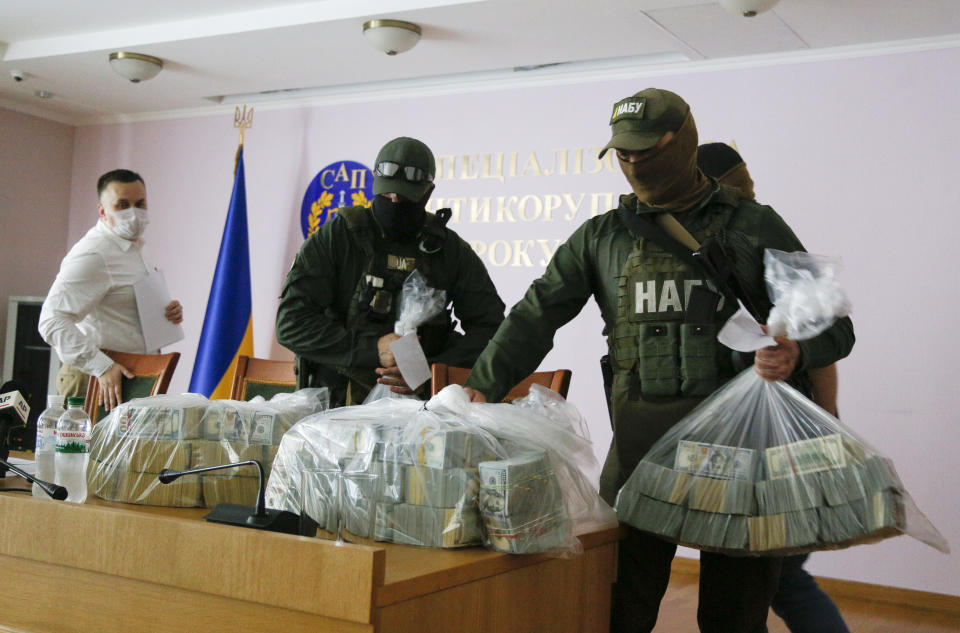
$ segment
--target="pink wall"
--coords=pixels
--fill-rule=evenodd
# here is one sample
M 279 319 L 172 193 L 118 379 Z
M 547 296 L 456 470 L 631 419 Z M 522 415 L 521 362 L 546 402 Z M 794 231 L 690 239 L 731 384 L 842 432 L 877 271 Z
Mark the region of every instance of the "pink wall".
M 703 140 L 734 140 L 750 165 L 761 200 L 772 204 L 788 220 L 810 251 L 843 256 L 847 268 L 842 278 L 854 303 L 858 343 L 850 358 L 841 363 L 841 414 L 864 437 L 894 459 L 913 498 L 954 545 L 960 543 L 960 505 L 955 484 L 960 398 L 951 378 L 958 349 L 953 316 L 960 307 L 951 274 L 960 190 L 954 185 L 960 130 L 960 89 L 946 78 L 960 70 L 960 49 L 579 84 L 415 97 L 281 110 L 259 107 L 245 145 L 256 355 L 289 358 L 289 353 L 276 345 L 272 329 L 280 283 L 301 240 L 298 213 L 306 185 L 321 167 L 346 158 L 370 165 L 381 143 L 397 135 L 421 137 L 439 155 L 519 154 L 520 172 L 532 151 L 547 170 L 555 150 L 586 148 L 584 171 L 592 166 L 596 149 L 608 140 L 607 116 L 614 101 L 652 84 L 681 93 L 690 102 Z M 187 339 L 173 347 L 184 355 L 170 392 L 185 390 L 188 383 L 232 184 L 235 136 L 230 115 L 78 129 L 71 191 L 70 240 L 76 240 L 94 220 L 91 185 L 102 171 L 119 166 L 137 169 L 147 180 L 152 220 L 147 249 L 165 271 L 172 294 L 185 304 Z M 815 574 L 960 595 L 958 560 L 906 538 L 814 556 L 809 567 Z M 487 263 L 507 305 L 512 305 L 542 269 L 537 257 L 503 264 L 507 245 L 565 238 L 589 214 L 589 202 L 572 218 L 535 216 L 534 198 L 527 198 L 527 218 L 472 222 L 468 212 L 452 225 L 467 241 L 501 242 L 499 256 Z M 570 398 L 589 420 L 598 455 L 605 453 L 610 434 L 596 361 L 604 351 L 597 310 L 591 305 L 559 334 L 544 367 L 574 370 Z M 495 179 L 444 178 L 438 182 L 436 198 L 536 197 L 543 206 L 550 196 L 612 194 L 627 190 L 622 175 L 605 168 L 598 173 L 534 174 Z
M 70 189 L 75 127 L 0 108 L 0 249 L 2 253 L 2 267 L 0 275 L 0 364 L 2 364 L 5 340 L 8 300 L 9 296 L 45 296 L 50 284 L 58 271 L 60 260 L 67 250 L 67 223 L 70 213 Z

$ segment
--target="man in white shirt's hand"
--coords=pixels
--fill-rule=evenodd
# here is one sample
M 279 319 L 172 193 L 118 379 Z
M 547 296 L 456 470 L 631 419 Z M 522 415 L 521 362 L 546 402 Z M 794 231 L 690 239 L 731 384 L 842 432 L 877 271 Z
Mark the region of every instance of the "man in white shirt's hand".
M 140 175 L 128 170 L 118 169 L 103 175 L 97 184 L 99 221 L 67 254 L 42 308 L 39 325 L 41 336 L 56 350 L 63 364 L 57 378 L 59 392 L 63 395 L 85 395 L 89 375 L 98 376 L 102 403 L 108 411 L 122 401 L 121 386 L 123 377 L 133 378 L 133 373 L 103 353 L 103 349 L 134 353 L 155 352 L 146 349 L 132 285 L 147 275 L 149 268 L 142 255 L 142 235 L 148 221 L 145 185 Z M 182 305 L 172 300 L 165 308 L 165 318 L 173 323 L 182 323 Z

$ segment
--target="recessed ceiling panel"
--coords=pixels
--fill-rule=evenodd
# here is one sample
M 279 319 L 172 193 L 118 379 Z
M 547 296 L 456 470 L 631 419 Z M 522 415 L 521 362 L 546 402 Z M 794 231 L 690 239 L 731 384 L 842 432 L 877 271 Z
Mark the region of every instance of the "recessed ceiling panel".
M 712 59 L 795 50 L 806 48 L 806 44 L 780 19 L 775 9 L 751 18 L 730 15 L 717 3 L 652 11 L 648 14 L 669 31 L 707 59 Z

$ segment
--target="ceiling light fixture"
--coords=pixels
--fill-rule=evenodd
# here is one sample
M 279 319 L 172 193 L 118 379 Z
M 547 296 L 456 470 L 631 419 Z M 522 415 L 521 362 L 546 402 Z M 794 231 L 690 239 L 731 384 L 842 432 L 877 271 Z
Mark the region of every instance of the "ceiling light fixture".
M 421 28 L 416 24 L 400 20 L 380 19 L 366 21 L 362 27 L 364 36 L 371 45 L 391 56 L 409 50 L 415 46 L 421 37 Z
M 109 55 L 110 65 L 118 74 L 134 83 L 148 80 L 156 76 L 163 69 L 163 61 L 159 58 L 143 54 L 128 52 L 114 52 Z
M 754 17 L 760 13 L 767 11 L 777 4 L 780 0 L 719 0 L 719 4 L 729 13 L 746 17 Z

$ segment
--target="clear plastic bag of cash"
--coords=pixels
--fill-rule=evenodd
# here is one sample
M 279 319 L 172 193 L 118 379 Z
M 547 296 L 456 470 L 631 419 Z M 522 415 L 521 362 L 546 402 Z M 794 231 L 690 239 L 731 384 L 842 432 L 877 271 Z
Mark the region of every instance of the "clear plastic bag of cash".
M 540 385 L 532 385 L 528 396 L 506 403 L 471 403 L 461 386 L 452 385 L 445 388 L 427 403 L 427 409 L 459 415 L 468 424 L 498 439 L 506 456 L 479 462 L 480 487 L 478 499 L 484 528 L 484 541 L 488 548 L 511 553 L 544 553 L 559 557 L 571 557 L 583 552 L 577 535 L 617 525 L 615 513 L 598 495 L 600 467 L 586 431 L 586 424 L 577 409 L 558 394 Z
M 418 270 L 414 270 L 403 283 L 400 295 L 400 303 L 394 333 L 400 336 L 416 332 L 418 327 L 440 314 L 445 308 L 448 302 L 445 291 L 432 288 L 428 286 L 424 277 Z M 383 398 L 413 398 L 413 396 L 406 396 L 393 392 L 389 386 L 378 383 L 371 390 L 363 404 L 368 404 Z
M 253 505 L 258 493 L 258 473 L 254 466 L 245 466 L 199 475 L 185 475 L 166 485 L 156 478 L 163 469 L 184 470 L 256 459 L 268 471 L 282 434 L 301 418 L 328 407 L 328 391 L 323 389 L 303 389 L 294 393 L 276 395 L 269 402 L 260 398 L 252 401 L 210 400 L 199 394 L 161 395 L 136 399 L 120 405 L 94 427 L 87 476 L 89 492 L 109 501 L 172 507 L 214 506 L 221 501 Z
M 450 548 L 484 544 L 495 549 L 517 553 L 547 552 L 557 555 L 573 555 L 581 549 L 565 504 L 568 482 L 573 495 L 587 494 L 591 485 L 572 473 L 569 462 L 551 455 L 551 437 L 562 437 L 583 458 L 582 446 L 566 437 L 574 434 L 543 416 L 509 404 L 503 422 L 492 411 L 474 417 L 471 405 L 461 387 L 451 386 L 425 404 L 420 401 L 383 399 L 367 405 L 336 409 L 304 419 L 283 438 L 267 488 L 266 505 L 302 514 L 300 520 L 313 523 L 310 533 L 330 537 L 331 524 L 342 523 L 347 539 L 360 538 L 424 546 Z M 480 475 L 488 467 L 514 468 L 515 479 L 523 469 L 524 481 L 516 492 L 496 491 L 502 498 L 509 494 L 517 524 L 500 526 L 504 530 L 491 538 L 484 503 L 484 487 Z M 332 473 L 340 479 L 337 496 L 317 489 Z M 365 479 L 369 489 L 355 482 L 366 473 L 375 477 Z M 616 523 L 611 509 L 607 507 L 607 524 Z M 583 519 L 583 512 L 575 503 L 577 519 Z M 523 431 L 525 420 L 536 420 Z M 451 398 L 449 390 L 460 390 Z
M 346 540 L 366 539 L 432 547 L 453 548 L 482 544 L 482 537 L 477 504 L 477 463 L 503 450 L 496 439 L 467 426 L 453 415 L 431 413 L 420 400 L 384 398 L 368 404 L 339 408 L 303 419 L 283 437 L 266 490 L 266 505 L 300 514 L 305 535 L 334 538 L 338 524 Z
M 942 536 L 916 506 L 899 477 L 892 462 L 840 421 L 784 382 L 763 380 L 751 366 L 701 403 L 654 444 L 618 493 L 616 508 L 621 521 L 674 542 L 704 550 L 741 555 L 778 555 L 842 548 L 906 533 L 944 552 L 950 549 Z M 850 309 L 833 277 L 833 268 L 824 264 L 827 259 L 801 253 L 771 253 L 768 249 L 766 278 L 782 330 L 798 339 L 813 337 Z M 818 285 L 823 289 L 823 300 L 809 300 Z

